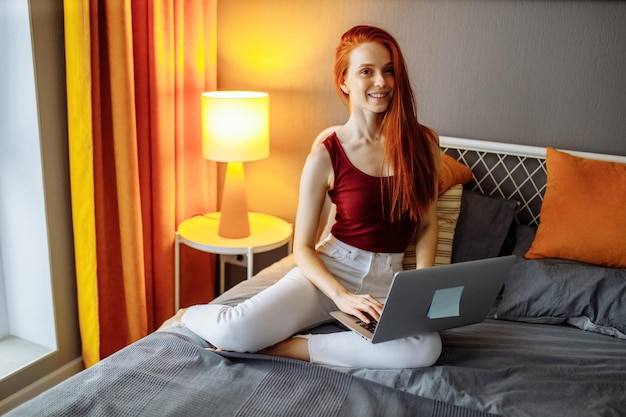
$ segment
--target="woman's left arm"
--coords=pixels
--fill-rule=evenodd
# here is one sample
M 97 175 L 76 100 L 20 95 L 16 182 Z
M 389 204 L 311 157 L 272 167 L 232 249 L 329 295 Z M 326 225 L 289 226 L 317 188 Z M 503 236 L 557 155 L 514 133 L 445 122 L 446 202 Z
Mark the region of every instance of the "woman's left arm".
M 421 220 L 417 226 L 416 235 L 416 269 L 430 267 L 434 265 L 436 254 L 438 239 L 438 229 L 437 206 L 438 195 L 437 194 L 431 203 L 426 216 Z M 430 134 L 434 135 L 433 147 L 432 151 L 435 156 L 435 168 L 436 175 L 434 176 L 435 190 L 438 190 L 439 171 L 441 162 L 441 153 L 439 145 L 439 137 L 435 131 L 429 130 Z
M 427 216 L 421 220 L 417 227 L 416 234 L 416 269 L 430 267 L 434 265 L 435 258 L 438 239 L 437 204 L 436 198 L 430 205 Z

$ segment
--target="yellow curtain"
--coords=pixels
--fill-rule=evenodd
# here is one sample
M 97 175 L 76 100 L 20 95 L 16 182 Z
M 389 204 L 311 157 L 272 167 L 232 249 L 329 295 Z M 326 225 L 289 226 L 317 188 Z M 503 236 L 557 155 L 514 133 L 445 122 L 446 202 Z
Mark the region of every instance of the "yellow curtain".
M 200 93 L 216 87 L 216 0 L 64 0 L 70 167 L 80 325 L 84 360 L 87 367 L 152 331 L 174 312 L 174 266 L 173 245 L 176 226 L 187 216 L 216 209 L 216 165 L 201 158 L 200 117 Z M 206 302 L 213 297 L 214 257 L 183 248 L 181 255 L 181 305 Z

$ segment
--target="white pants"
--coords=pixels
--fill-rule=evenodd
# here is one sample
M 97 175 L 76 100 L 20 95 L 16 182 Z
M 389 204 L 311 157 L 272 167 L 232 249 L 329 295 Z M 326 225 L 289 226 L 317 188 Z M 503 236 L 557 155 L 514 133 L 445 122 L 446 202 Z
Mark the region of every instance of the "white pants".
M 216 304 L 208 304 L 189 307 L 181 320 L 191 330 L 215 346 L 225 350 L 241 352 L 254 352 L 273 345 L 305 330 L 330 320 L 329 312 L 337 309 L 336 305 L 310 282 L 296 266 L 275 284 L 235 307 Z M 330 366 L 380 368 L 410 368 L 430 366 L 437 360 L 441 352 L 441 341 L 437 332 L 378 344 L 371 344 L 353 331 L 327 334 L 306 334 L 308 345 L 311 362 Z M 373 253 L 355 248 L 342 242 L 331 236 L 318 247 L 317 251 L 324 262 L 337 279 L 351 291 L 357 293 L 369 294 L 384 302 L 394 273 L 402 268 L 402 254 Z

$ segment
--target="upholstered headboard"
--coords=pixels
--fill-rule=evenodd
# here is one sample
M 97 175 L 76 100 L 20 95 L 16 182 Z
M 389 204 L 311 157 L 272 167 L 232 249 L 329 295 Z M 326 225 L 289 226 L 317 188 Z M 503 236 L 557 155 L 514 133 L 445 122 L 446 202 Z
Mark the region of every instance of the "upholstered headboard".
M 520 202 L 520 209 L 516 217 L 516 221 L 521 224 L 538 225 L 540 208 L 546 185 L 546 164 L 544 148 L 532 147 L 446 137 L 440 137 L 441 148 L 445 153 L 464 163 L 472 169 L 473 179 L 465 187 L 489 195 L 495 195 L 508 199 L 512 199 Z
M 487 195 L 494 195 L 520 202 L 520 209 L 515 219 L 519 224 L 538 225 L 540 209 L 546 186 L 546 148 L 443 136 L 439 139 L 441 147 L 444 152 L 467 165 L 472 169 L 473 179 L 466 187 L 472 190 L 476 190 Z M 565 151 L 573 155 L 586 158 L 626 163 L 626 156 L 620 156 L 570 151 Z

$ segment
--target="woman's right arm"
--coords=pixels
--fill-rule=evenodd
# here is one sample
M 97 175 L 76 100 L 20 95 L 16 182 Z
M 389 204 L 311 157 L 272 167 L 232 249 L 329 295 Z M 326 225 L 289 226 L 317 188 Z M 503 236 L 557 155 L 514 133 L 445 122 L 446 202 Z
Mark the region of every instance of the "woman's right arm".
M 382 304 L 368 294 L 353 294 L 332 275 L 315 250 L 316 242 L 322 209 L 327 193 L 334 181 L 332 166 L 328 152 L 323 145 L 315 147 L 307 158 L 301 177 L 299 198 L 295 229 L 293 249 L 297 263 L 303 273 L 310 281 L 336 304 L 340 310 L 358 317 L 362 320 L 370 322 L 363 312 L 367 312 L 377 320 L 382 310 Z

